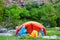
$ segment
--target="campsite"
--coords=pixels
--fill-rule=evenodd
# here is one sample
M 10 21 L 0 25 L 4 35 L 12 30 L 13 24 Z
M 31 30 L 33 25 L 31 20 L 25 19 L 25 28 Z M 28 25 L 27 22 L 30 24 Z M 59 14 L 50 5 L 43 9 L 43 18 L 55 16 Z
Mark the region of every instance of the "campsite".
M 0 0 L 0 40 L 60 40 L 60 0 Z

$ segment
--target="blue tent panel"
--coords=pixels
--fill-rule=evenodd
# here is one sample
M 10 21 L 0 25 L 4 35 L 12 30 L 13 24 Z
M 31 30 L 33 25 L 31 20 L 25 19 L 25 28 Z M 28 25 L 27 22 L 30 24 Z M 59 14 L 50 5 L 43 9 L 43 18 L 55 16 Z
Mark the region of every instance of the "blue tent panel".
M 26 35 L 26 28 L 24 27 L 22 27 L 21 30 L 20 29 L 18 33 L 17 36 Z

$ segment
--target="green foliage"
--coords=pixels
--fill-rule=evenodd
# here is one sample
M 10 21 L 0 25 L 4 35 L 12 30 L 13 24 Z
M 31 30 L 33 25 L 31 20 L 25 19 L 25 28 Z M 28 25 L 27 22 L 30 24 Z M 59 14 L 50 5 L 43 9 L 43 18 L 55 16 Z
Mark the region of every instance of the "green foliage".
M 27 4 L 28 5 L 26 8 L 28 10 L 29 7 L 32 7 L 29 9 L 30 15 L 33 18 L 33 20 L 43 23 L 43 24 L 50 23 L 51 26 L 56 26 L 56 21 L 55 20 L 57 19 L 56 11 L 52 3 L 44 4 L 43 6 L 38 5 L 37 3 L 35 4 L 35 3 L 32 4 L 31 5 Z M 28 7 L 28 6 L 30 6 Z M 37 4 L 37 5 L 36 4 Z M 46 22 L 45 21 L 46 21 Z
M 4 22 L 3 21 L 4 12 L 6 7 L 4 3 L 4 0 L 0 0 L 0 26 L 4 27 L 3 26 Z
M 40 8 L 40 13 L 44 14 L 43 15 L 41 18 L 41 20 L 47 20 L 48 23 L 48 20 L 51 25 L 52 26 L 56 26 L 56 21 L 55 21 L 57 18 L 57 16 L 55 12 L 56 11 L 53 5 L 53 4 L 50 3 L 48 4 L 43 5 L 41 9 Z
M 30 14 L 33 19 L 38 20 L 39 19 L 38 16 L 38 10 L 37 12 L 38 8 L 33 8 L 30 10 Z
M 5 8 L 4 1 L 2 0 L 0 0 L 0 20 L 2 20 L 3 13 Z
M 6 20 L 8 20 L 9 23 L 9 25 L 7 26 L 8 29 L 9 27 L 12 28 L 11 26 L 13 26 L 13 28 L 16 26 L 20 24 L 21 18 L 23 19 L 23 17 L 25 18 L 25 17 L 28 17 L 29 16 L 29 11 L 28 10 L 26 10 L 26 8 L 21 8 L 17 6 L 16 4 L 13 4 L 12 6 L 9 7 L 7 7 L 7 9 L 5 10 L 5 14 L 4 15 L 5 15 Z M 9 20 L 8 19 L 9 19 Z
M 8 27 L 13 28 L 11 27 L 12 25 L 14 29 L 14 27 L 23 23 L 27 21 L 32 21 L 30 20 L 35 21 L 36 21 L 41 23 L 45 25 L 45 26 L 50 25 L 51 27 L 60 26 L 60 20 L 59 22 L 60 18 L 60 13 L 59 9 L 60 11 L 60 6 L 54 7 L 52 3 L 45 4 L 39 5 L 37 2 L 34 2 L 30 3 L 24 4 L 26 5 L 22 8 L 17 6 L 17 4 L 14 4 L 9 7 L 4 8 L 6 9 L 2 8 L 2 9 L 6 10 L 4 12 L 4 14 L 0 13 L 5 16 L 3 16 L 3 22 L 1 23 L 5 25 L 8 24 L 7 28 L 10 28 Z M 0 15 L 0 20 L 2 18 Z M 2 4 L 2 6 L 3 6 L 3 5 Z M 1 12 L 2 12 L 2 11 L 1 10 Z
M 58 17 L 60 18 L 60 5 L 56 6 L 56 9 Z
M 36 2 L 27 2 L 29 3 L 25 4 L 25 8 L 28 10 L 32 9 L 33 8 L 39 8 L 39 4 Z
M 60 6 L 59 4 L 56 8 L 57 16 L 58 17 L 56 21 L 57 22 L 57 26 L 60 26 Z
M 29 12 L 30 11 L 26 10 L 26 8 L 22 8 L 20 15 L 21 16 L 25 17 L 29 16 Z
M 9 16 L 13 19 L 15 19 L 19 18 L 19 16 L 21 9 L 16 6 L 18 5 L 12 5 L 12 6 L 7 8 L 6 10 L 6 14 L 4 15 Z

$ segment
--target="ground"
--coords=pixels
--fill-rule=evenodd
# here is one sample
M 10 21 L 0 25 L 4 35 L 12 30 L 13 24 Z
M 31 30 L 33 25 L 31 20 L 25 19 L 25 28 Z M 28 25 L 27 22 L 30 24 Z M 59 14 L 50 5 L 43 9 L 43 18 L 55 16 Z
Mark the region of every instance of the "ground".
M 11 37 L 7 36 L 0 36 L 0 40 L 60 40 L 60 32 L 60 28 L 46 28 L 47 30 L 47 36 L 53 36 L 54 35 L 59 36 L 59 38 L 55 39 L 51 39 L 39 38 L 27 38 L 21 37 L 23 38 L 18 38 L 15 36 L 9 36 Z
M 51 39 L 39 38 L 24 38 L 18 39 L 18 38 L 14 36 L 10 37 L 1 37 L 0 35 L 0 40 L 60 40 L 60 39 Z

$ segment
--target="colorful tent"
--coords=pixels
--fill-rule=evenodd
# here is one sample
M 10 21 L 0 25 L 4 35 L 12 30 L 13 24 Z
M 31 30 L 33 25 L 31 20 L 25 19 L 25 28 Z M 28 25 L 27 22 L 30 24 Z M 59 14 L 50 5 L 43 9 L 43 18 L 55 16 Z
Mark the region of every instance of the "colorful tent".
M 25 26 L 26 29 L 28 34 L 31 34 L 33 30 L 37 30 L 35 31 L 40 32 L 40 31 L 42 28 L 44 33 L 46 36 L 46 28 L 41 24 L 37 22 L 32 21 L 28 21 L 30 22 L 27 22 L 19 26 L 16 30 L 16 34 L 18 34 L 22 27 L 22 25 Z

